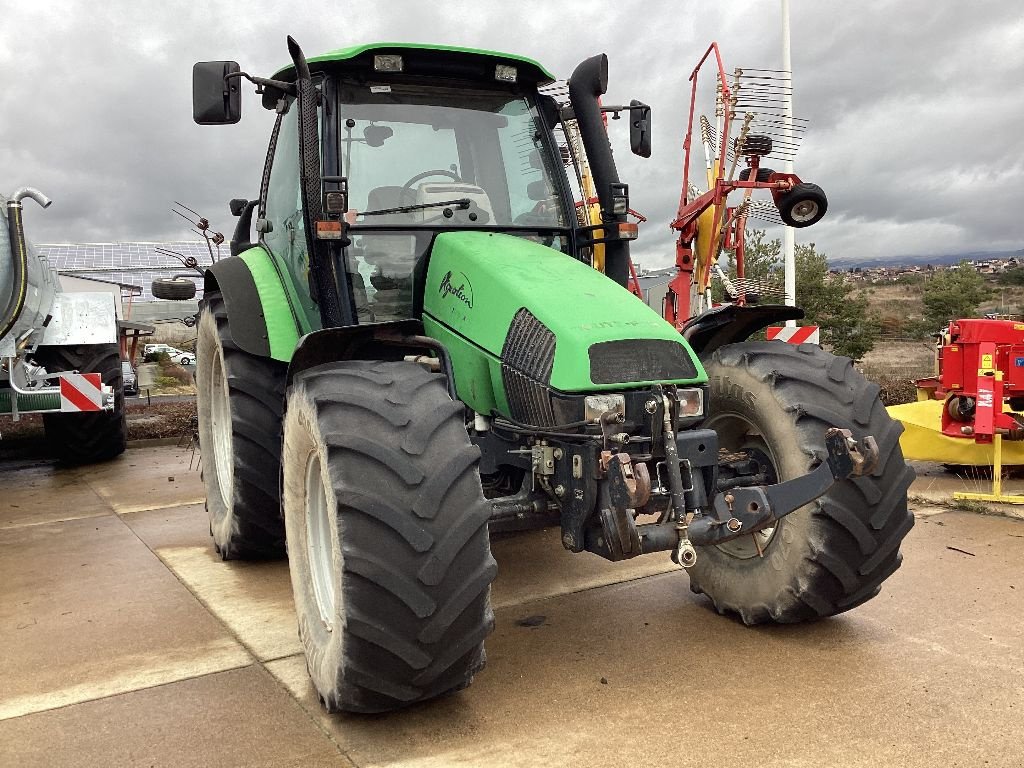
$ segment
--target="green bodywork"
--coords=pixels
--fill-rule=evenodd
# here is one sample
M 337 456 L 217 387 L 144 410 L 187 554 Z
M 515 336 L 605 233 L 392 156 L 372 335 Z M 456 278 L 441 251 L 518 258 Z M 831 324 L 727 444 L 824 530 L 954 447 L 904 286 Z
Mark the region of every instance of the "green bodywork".
M 249 269 L 257 289 L 267 329 L 272 358 L 284 362 L 290 361 L 299 338 L 306 333 L 316 330 L 319 326 L 303 309 L 303 304 L 295 278 L 290 270 L 276 266 L 274 260 L 263 247 L 257 246 L 242 253 L 240 257 Z
M 658 382 L 645 381 L 596 385 L 590 378 L 589 348 L 599 342 L 636 339 L 657 339 L 677 343 L 686 350 L 697 372 L 696 378 L 662 383 L 704 383 L 707 379 L 702 365 L 676 330 L 641 300 L 596 270 L 560 252 L 528 240 L 506 234 L 464 231 L 443 233 L 435 239 L 424 290 L 423 321 L 426 333 L 445 345 L 451 357 L 458 394 L 462 400 L 479 413 L 509 413 L 502 380 L 500 355 L 512 320 L 524 306 L 554 334 L 557 341 L 550 386 L 563 392 L 589 392 L 630 389 Z

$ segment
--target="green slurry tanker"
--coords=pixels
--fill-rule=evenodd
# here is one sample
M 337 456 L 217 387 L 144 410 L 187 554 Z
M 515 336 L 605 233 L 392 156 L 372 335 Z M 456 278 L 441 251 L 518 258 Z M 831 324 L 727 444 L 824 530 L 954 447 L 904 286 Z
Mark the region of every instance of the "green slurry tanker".
M 202 125 L 238 122 L 242 80 L 252 81 L 275 118 L 258 198 L 230 201 L 237 220 L 231 254 L 207 270 L 196 346 L 200 437 L 213 544 L 224 559 L 288 556 L 299 628 L 312 681 L 328 711 L 384 712 L 466 687 L 485 664 L 484 641 L 494 623 L 489 588 L 497 572 L 488 533 L 558 526 L 565 550 L 620 560 L 663 550 L 688 571 L 691 588 L 748 623 L 804 621 L 843 612 L 873 597 L 900 564 L 899 543 L 912 525 L 905 494 L 911 477 L 875 387 L 861 379 L 849 362 L 812 347 L 746 340 L 774 318 L 765 307 L 735 307 L 728 322 L 698 315 L 681 334 L 627 290 L 629 259 L 628 186 L 619 180 L 602 111 L 628 111 L 631 148 L 642 157 L 650 154 L 650 109 L 644 104 L 603 107 L 608 60 L 598 55 L 577 66 L 560 101 L 545 68 L 520 56 L 444 46 L 383 44 L 354 47 L 307 59 L 290 38 L 291 64 L 268 79 L 241 72 L 236 62 L 201 62 L 193 69 L 194 119 Z M 600 223 L 589 223 L 573 192 L 586 173 L 596 192 Z

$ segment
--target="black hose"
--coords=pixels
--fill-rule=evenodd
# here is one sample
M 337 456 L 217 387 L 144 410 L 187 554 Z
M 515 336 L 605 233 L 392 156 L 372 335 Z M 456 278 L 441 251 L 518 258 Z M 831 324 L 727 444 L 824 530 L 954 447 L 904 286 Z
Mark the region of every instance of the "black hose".
M 0 338 L 6 335 L 18 320 L 24 307 L 28 281 L 28 255 L 22 223 L 22 204 L 18 201 L 12 200 L 7 202 L 8 222 L 8 229 L 13 260 L 13 268 L 11 292 L 0 320 Z

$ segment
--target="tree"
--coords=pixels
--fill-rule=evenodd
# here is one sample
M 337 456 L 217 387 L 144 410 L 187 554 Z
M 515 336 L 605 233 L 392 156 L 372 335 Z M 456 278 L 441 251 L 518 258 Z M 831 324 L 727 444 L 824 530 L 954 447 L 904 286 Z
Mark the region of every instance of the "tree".
M 877 315 L 868 312 L 867 298 L 853 296 L 853 287 L 844 282 L 842 276 L 829 273 L 825 254 L 817 252 L 814 242 L 806 245 L 796 245 L 795 254 L 797 305 L 804 309 L 807 323 L 819 325 L 822 342 L 829 345 L 834 353 L 859 360 L 873 348 L 880 332 L 881 320 Z
M 880 331 L 881 319 L 876 315 L 868 312 L 867 298 L 853 296 L 853 287 L 845 283 L 841 275 L 829 274 L 826 256 L 816 251 L 815 244 L 796 245 L 795 254 L 797 303 L 805 312 L 804 324 L 819 325 L 821 341 L 830 347 L 835 354 L 848 356 L 857 361 L 872 349 Z M 780 239 L 766 240 L 764 230 L 748 230 L 745 235 L 745 278 L 779 286 L 780 295 L 784 281 L 784 268 L 781 256 L 781 243 Z M 734 258 L 730 253 L 728 275 L 733 278 L 736 274 Z M 764 302 L 780 300 L 766 295 Z M 719 287 L 716 297 L 723 294 Z
M 1024 267 L 1016 266 L 1007 270 L 999 276 L 998 281 L 1001 285 L 1016 286 L 1024 285 Z
M 926 321 L 933 330 L 946 325 L 949 321 L 964 318 L 976 317 L 979 305 L 990 296 L 990 292 L 983 279 L 968 261 L 961 261 L 956 268 L 935 272 L 925 285 L 923 295 Z

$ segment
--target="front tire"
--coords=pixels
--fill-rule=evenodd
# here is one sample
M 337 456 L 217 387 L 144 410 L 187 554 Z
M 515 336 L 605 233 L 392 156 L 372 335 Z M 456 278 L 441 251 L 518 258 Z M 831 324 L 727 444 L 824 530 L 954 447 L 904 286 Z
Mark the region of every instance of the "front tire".
M 806 474 L 825 458 L 824 433 L 831 426 L 850 429 L 856 439 L 873 434 L 879 446 L 879 464 L 870 475 L 839 482 L 826 495 L 779 520 L 772 529 L 720 545 L 699 548 L 696 565 L 689 571 L 692 591 L 706 594 L 720 613 L 735 612 L 747 624 L 797 622 L 842 613 L 872 598 L 901 563 L 900 544 L 915 522 L 907 504 L 907 492 L 915 473 L 905 462 L 898 442 L 902 426 L 890 418 L 878 396 L 878 386 L 861 377 L 848 358 L 832 356 L 813 345 L 793 345 L 775 341 L 738 343 L 719 348 L 706 366 L 711 389 L 709 427 L 718 430 L 721 449 L 743 451 L 765 465 L 773 481 L 784 481 Z
M 217 552 L 225 559 L 278 557 L 284 554 L 284 527 L 280 509 L 279 485 L 281 446 L 281 425 L 286 367 L 280 362 L 246 353 L 233 342 L 224 302 L 217 292 L 206 296 L 198 325 L 196 377 L 199 437 L 203 456 L 203 474 L 211 532 Z
M 284 505 L 294 601 L 310 676 L 326 709 L 369 713 L 393 710 L 468 686 L 485 662 L 483 643 L 494 622 L 488 594 L 496 571 L 488 540 L 489 507 L 483 497 L 477 467 L 479 452 L 467 438 L 463 406 L 449 397 L 444 378 L 414 363 L 346 361 L 321 365 L 297 374 L 289 390 L 284 429 Z

